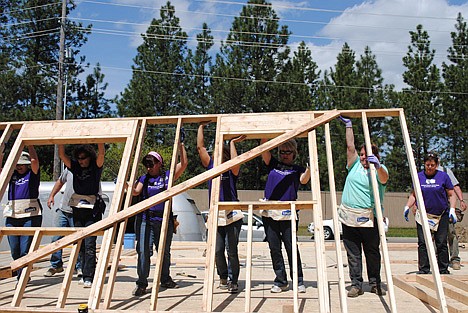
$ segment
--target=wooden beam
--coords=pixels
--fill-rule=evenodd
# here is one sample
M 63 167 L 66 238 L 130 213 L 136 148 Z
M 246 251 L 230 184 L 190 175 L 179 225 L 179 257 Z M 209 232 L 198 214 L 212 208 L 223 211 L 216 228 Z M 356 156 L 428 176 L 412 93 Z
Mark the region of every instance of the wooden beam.
M 114 224 L 122 221 L 156 204 L 167 200 L 180 193 L 199 185 L 208 180 L 218 176 L 238 164 L 242 164 L 255 158 L 265 151 L 272 149 L 295 137 L 326 123 L 340 115 L 340 111 L 333 110 L 322 116 L 281 135 L 236 157 L 173 187 L 128 208 L 127 210 L 119 212 L 85 228 L 33 252 L 21 258 L 11 262 L 12 269 L 15 270 L 31 262 L 34 262 L 39 259 L 96 232 L 110 227 Z
M 247 210 L 251 205 L 254 210 L 263 210 L 267 208 L 273 210 L 289 210 L 292 204 L 294 204 L 297 210 L 312 209 L 317 203 L 318 202 L 313 200 L 309 201 L 251 201 L 227 202 L 219 202 L 219 210 Z

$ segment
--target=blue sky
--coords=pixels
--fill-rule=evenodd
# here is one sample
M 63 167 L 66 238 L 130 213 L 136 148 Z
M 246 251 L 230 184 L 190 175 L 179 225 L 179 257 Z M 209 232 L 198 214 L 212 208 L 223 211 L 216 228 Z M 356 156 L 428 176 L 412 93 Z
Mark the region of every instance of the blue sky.
M 397 88 L 403 87 L 402 74 L 404 70 L 401 59 L 406 53 L 410 40 L 409 31 L 415 30 L 417 24 L 422 24 L 428 32 L 431 39 L 431 47 L 436 50 L 435 63 L 439 65 L 446 60 L 447 49 L 451 44 L 450 32 L 455 30 L 456 17 L 459 11 L 468 20 L 468 1 L 452 0 L 377 0 L 373 1 L 341 0 L 280 1 L 271 1 L 282 25 L 287 25 L 292 34 L 289 41 L 290 48 L 295 49 L 300 41 L 305 41 L 312 51 L 312 57 L 322 71 L 333 66 L 344 42 L 348 43 L 355 52 L 358 59 L 365 46 L 369 46 L 377 58 L 378 63 L 382 70 L 385 82 L 395 84 Z M 87 43 L 81 50 L 92 66 L 99 62 L 109 84 L 106 96 L 112 97 L 121 93 L 127 85 L 132 75 L 131 68 L 137 47 L 142 43 L 140 34 L 145 32 L 153 18 L 159 18 L 159 10 L 166 0 L 76 0 L 77 7 L 69 17 L 86 25 L 93 24 L 93 31 Z M 195 39 L 204 21 L 208 24 L 217 43 L 226 38 L 234 17 L 239 15 L 247 0 L 172 0 L 182 27 L 189 36 L 188 46 L 192 48 L 196 45 Z M 214 52 L 219 51 L 215 46 Z

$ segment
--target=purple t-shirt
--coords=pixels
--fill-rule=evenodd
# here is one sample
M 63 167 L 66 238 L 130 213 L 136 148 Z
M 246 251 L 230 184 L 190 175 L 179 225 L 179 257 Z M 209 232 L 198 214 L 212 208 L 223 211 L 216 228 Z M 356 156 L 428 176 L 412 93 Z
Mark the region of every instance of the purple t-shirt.
M 76 193 L 82 195 L 94 195 L 98 194 L 99 190 L 100 182 L 102 171 L 102 167 L 98 167 L 96 161 L 90 163 L 90 165 L 86 168 L 82 168 L 76 160 L 71 160 L 71 171 L 73 175 L 73 188 Z
M 30 168 L 24 175 L 20 175 L 15 169 L 10 180 L 9 187 L 8 196 L 8 200 L 36 199 L 38 199 L 39 195 L 40 175 L 40 170 L 36 175 Z
M 142 194 L 142 199 L 146 199 L 158 194 L 162 192 L 167 189 L 168 182 L 169 176 L 169 171 L 165 171 L 165 175 L 161 175 L 156 177 L 151 176 L 147 174 L 139 177 L 138 181 L 145 186 L 145 181 L 147 178 L 147 188 L 143 187 Z M 153 221 L 162 221 L 162 217 L 164 210 L 165 202 L 161 202 L 161 203 L 154 205 L 147 210 L 154 212 L 160 216 L 155 216 L 151 213 L 150 220 Z M 142 218 L 146 220 L 148 215 L 146 211 L 145 211 Z
M 440 215 L 449 208 L 449 204 L 446 189 L 453 189 L 453 186 L 449 177 L 446 173 L 441 171 L 437 170 L 435 176 L 427 176 L 424 171 L 419 172 L 418 175 L 423 197 L 426 210 L 427 213 L 435 215 Z
M 289 165 L 279 162 L 276 158 L 272 157 L 268 166 L 267 167 L 269 171 L 264 194 L 266 199 L 270 200 L 293 201 L 297 199 L 297 194 L 300 183 L 300 175 L 305 172 L 305 168 L 295 164 Z
M 238 176 L 234 175 L 230 169 L 229 171 L 222 173 L 221 176 L 220 188 L 219 201 L 239 201 L 238 198 L 236 183 L 237 185 Z M 208 180 L 209 198 L 209 203 L 211 199 L 212 180 Z M 207 168 L 208 170 L 213 168 L 213 160 L 211 157 L 209 164 Z

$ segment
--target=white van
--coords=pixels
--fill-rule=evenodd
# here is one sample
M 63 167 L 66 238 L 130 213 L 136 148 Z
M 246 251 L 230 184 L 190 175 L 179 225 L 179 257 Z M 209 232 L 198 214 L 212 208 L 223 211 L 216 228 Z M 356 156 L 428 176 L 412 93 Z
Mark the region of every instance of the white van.
M 184 192 L 173 197 L 173 212 L 177 217 L 180 224 L 177 229 L 177 233 L 173 237 L 173 241 L 206 241 L 206 235 L 204 221 L 200 211 L 195 202 L 188 194 Z M 49 209 L 47 206 L 47 201 L 55 182 L 41 182 L 39 190 L 40 195 L 39 199 L 43 208 L 43 216 L 42 227 L 55 227 L 55 209 Z M 108 205 L 104 214 L 104 218 L 108 216 L 109 212 L 109 204 L 112 199 L 115 187 L 114 182 L 101 182 L 103 198 Z M 4 237 L 0 245 L 0 251 L 8 251 L 9 247 L 7 237 Z M 54 200 L 56 205 L 61 204 L 61 199 L 65 185 L 61 192 L 56 195 Z M 8 202 L 7 190 L 2 198 L 1 205 L 1 212 L 3 212 L 4 205 Z M 134 219 L 130 218 L 127 227 L 127 232 L 133 232 L 133 223 Z M 4 227 L 5 219 L 3 216 L 0 220 L 0 227 Z M 42 244 L 50 243 L 51 238 L 44 238 Z

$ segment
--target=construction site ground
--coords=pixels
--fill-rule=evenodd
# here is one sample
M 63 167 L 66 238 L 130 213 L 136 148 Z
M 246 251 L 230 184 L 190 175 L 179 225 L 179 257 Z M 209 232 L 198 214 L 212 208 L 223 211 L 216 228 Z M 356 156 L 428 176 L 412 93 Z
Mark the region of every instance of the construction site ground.
M 205 270 L 205 259 L 203 255 L 206 246 L 205 242 L 174 242 L 172 246 L 172 256 L 171 275 L 180 287 L 176 289 L 160 289 L 157 311 L 188 312 L 202 312 L 202 304 Z M 288 291 L 276 295 L 270 292 L 274 277 L 268 246 L 265 242 L 253 242 L 251 312 L 293 312 L 293 294 L 291 283 Z M 125 249 L 121 257 L 111 305 L 109 309 L 118 312 L 133 311 L 144 312 L 149 310 L 151 293 L 139 298 L 132 296 L 136 278 L 136 255 L 134 249 Z M 21 304 L 22 309 L 28 308 L 28 312 L 54 312 L 64 273 L 49 277 L 42 276 L 49 266 L 49 261 L 45 259 L 35 265 Z M 315 250 L 313 241 L 309 238 L 302 238 L 299 242 L 306 288 L 306 294 L 299 294 L 299 312 L 319 312 Z M 417 269 L 417 243 L 413 240 L 409 242 L 388 242 L 392 275 L 395 277 L 415 277 Z M 246 243 L 239 243 L 239 252 L 241 260 L 240 292 L 235 294 L 216 288 L 219 280 L 215 278 L 213 312 L 245 312 L 245 267 Z M 364 266 L 364 294 L 356 298 L 346 298 L 349 312 L 390 312 L 390 303 L 388 296 L 380 296 L 370 293 Z M 327 275 L 329 282 L 331 312 L 341 312 L 338 285 L 338 274 L 334 241 L 328 241 L 326 247 Z M 395 286 L 395 295 L 398 312 L 437 312 L 438 308 L 433 307 Z M 65 308 L 71 312 L 76 312 L 79 305 L 87 302 L 90 289 L 86 289 L 78 284 L 79 279 L 74 276 Z M 16 277 L 0 279 L 0 312 L 11 305 L 16 283 Z M 459 252 L 462 259 L 461 270 L 451 270 L 451 276 L 465 282 L 468 278 L 468 266 L 463 266 L 463 261 L 468 259 L 468 253 L 462 245 Z M 461 312 L 468 311 L 468 306 L 461 301 L 447 297 L 447 303 Z M 435 292 L 426 286 L 416 284 L 415 287 L 422 292 L 437 298 Z M 10 260 L 9 252 L 5 251 L 0 254 L 1 267 L 7 266 Z M 346 286 L 349 287 L 349 278 L 345 251 L 342 247 Z M 386 282 L 385 271 L 382 263 L 382 280 Z M 154 264 L 150 274 L 150 286 L 154 272 Z M 90 310 L 90 312 L 104 312 L 104 310 Z M 432 279 L 432 275 L 425 275 L 428 279 Z

